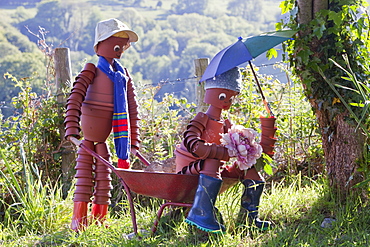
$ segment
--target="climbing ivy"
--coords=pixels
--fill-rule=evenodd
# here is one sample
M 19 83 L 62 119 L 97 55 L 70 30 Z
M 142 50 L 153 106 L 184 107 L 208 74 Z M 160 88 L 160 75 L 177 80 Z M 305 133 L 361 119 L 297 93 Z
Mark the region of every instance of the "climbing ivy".
M 301 79 L 304 86 L 306 95 L 310 100 L 314 100 L 318 109 L 323 109 L 327 111 L 329 115 L 329 119 L 333 119 L 337 114 L 345 110 L 345 108 L 334 91 L 329 88 L 326 79 L 335 85 L 339 85 L 338 90 L 341 95 L 349 104 L 354 103 L 359 103 L 363 100 L 357 92 L 346 88 L 355 88 L 352 82 L 343 78 L 344 74 L 342 70 L 331 61 L 334 61 L 343 67 L 346 67 L 346 63 L 343 58 L 343 54 L 347 57 L 353 72 L 355 71 L 357 79 L 361 81 L 366 81 L 369 77 L 369 61 L 370 53 L 369 26 L 369 17 L 364 7 L 367 6 L 367 2 L 362 0 L 330 0 L 328 8 L 318 11 L 312 20 L 306 24 L 299 24 L 297 20 L 298 10 L 296 1 L 292 0 L 287 0 L 282 2 L 280 6 L 283 14 L 290 13 L 289 21 L 282 21 L 277 24 L 277 29 L 290 28 L 298 31 L 297 38 L 287 43 L 285 49 L 288 55 L 286 59 L 290 64 L 293 73 L 297 75 Z M 360 114 L 361 109 L 353 107 L 354 113 Z

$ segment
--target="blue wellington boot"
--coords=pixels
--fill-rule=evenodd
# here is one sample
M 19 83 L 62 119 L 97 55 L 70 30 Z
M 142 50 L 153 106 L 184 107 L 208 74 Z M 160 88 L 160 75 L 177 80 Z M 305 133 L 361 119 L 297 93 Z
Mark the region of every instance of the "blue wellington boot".
M 199 178 L 198 187 L 195 196 L 194 202 L 185 221 L 189 224 L 194 225 L 198 228 L 204 231 L 214 233 L 221 233 L 225 232 L 225 227 L 217 221 L 215 212 L 216 214 L 217 210 L 214 205 L 222 183 L 222 180 L 215 178 L 202 174 L 200 174 Z
M 249 179 L 245 179 L 242 183 L 244 184 L 245 188 L 244 192 L 241 198 L 241 207 L 238 216 L 237 222 L 240 223 L 245 224 L 246 218 L 247 217 L 250 223 L 254 224 L 258 228 L 262 230 L 266 230 L 272 227 L 271 222 L 262 220 L 258 218 L 258 209 L 260 202 L 260 198 L 262 194 L 264 187 L 265 182 L 261 181 L 257 181 Z

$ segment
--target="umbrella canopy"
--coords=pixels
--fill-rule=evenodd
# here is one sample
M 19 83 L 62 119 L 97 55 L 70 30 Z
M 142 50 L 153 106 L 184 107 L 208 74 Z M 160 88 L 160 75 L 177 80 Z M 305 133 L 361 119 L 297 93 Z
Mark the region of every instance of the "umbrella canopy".
M 200 81 L 203 81 L 221 74 L 239 65 L 251 60 L 264 52 L 289 39 L 296 33 L 296 31 L 288 30 L 283 30 L 279 31 L 271 32 L 266 33 L 256 36 L 249 37 L 245 39 L 240 37 L 238 41 L 222 50 L 213 58 L 208 66 L 205 71 Z

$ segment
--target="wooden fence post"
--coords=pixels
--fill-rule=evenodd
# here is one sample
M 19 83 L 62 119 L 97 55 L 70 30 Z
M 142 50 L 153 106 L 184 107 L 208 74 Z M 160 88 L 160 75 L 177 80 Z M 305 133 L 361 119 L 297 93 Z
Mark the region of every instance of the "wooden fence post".
M 54 55 L 55 77 L 56 86 L 57 94 L 57 100 L 59 107 L 59 112 L 60 116 L 64 116 L 65 108 L 66 101 L 65 92 L 68 91 L 72 83 L 72 78 L 70 57 L 69 48 L 56 48 Z M 74 169 L 75 159 L 75 153 L 73 144 L 68 141 L 64 140 L 65 128 L 63 123 L 59 126 L 58 126 L 62 143 L 61 147 L 62 159 L 61 168 L 62 172 L 63 192 L 63 197 L 66 197 L 70 188 Z
M 197 96 L 196 95 L 197 105 L 197 112 L 204 112 L 206 111 L 208 106 L 207 104 L 203 102 L 205 90 L 204 87 L 204 82 L 201 82 L 200 84 L 199 82 L 196 88 Z M 195 75 L 197 76 L 197 80 L 199 81 L 204 72 L 207 67 L 209 63 L 209 59 L 207 58 L 200 58 L 194 60 L 195 66 Z

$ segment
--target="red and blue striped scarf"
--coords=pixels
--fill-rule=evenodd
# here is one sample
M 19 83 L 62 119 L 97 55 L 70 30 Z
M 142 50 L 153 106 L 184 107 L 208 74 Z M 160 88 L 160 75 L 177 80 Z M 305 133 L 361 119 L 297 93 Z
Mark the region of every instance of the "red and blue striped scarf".
M 116 153 L 119 159 L 118 162 L 118 167 L 123 168 L 129 168 L 129 164 L 128 160 L 130 151 L 129 126 L 129 117 L 127 111 L 127 82 L 129 78 L 126 74 L 124 69 L 120 63 L 114 58 L 113 67 L 112 67 L 105 58 L 100 56 L 97 67 L 107 75 L 114 83 L 114 109 L 112 125 L 113 126 L 114 138 Z

